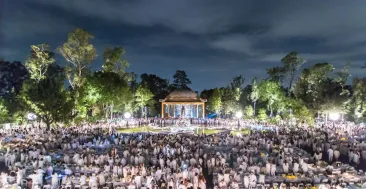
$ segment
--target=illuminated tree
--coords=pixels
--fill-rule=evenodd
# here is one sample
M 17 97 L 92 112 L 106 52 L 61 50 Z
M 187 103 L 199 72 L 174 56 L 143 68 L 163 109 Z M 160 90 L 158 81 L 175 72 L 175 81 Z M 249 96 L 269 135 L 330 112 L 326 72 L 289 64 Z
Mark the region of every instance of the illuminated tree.
M 93 45 L 88 42 L 94 37 L 86 31 L 79 28 L 72 32 L 68 34 L 68 41 L 58 48 L 58 50 L 68 63 L 65 69 L 66 75 L 71 87 L 74 89 L 76 89 L 82 85 L 85 79 L 85 77 L 88 72 L 89 66 L 93 60 L 97 57 L 96 50 Z
M 266 102 L 267 104 L 267 108 L 270 112 L 270 117 L 274 116 L 273 115 L 274 107 L 278 106 L 276 107 L 279 109 L 281 103 L 284 96 L 283 91 L 281 88 L 279 83 L 277 82 L 267 80 L 263 80 L 265 81 L 262 81 L 259 87 L 260 94 L 259 98 L 262 102 Z
M 215 88 L 211 97 L 209 98 L 208 103 L 209 110 L 217 114 L 219 114 L 220 111 L 222 106 L 221 93 L 219 88 Z
M 125 60 L 122 58 L 125 53 L 124 49 L 121 47 L 116 47 L 112 49 L 108 48 L 106 48 L 103 54 L 104 62 L 103 66 L 102 66 L 104 71 L 109 72 L 113 72 L 123 75 L 125 74 L 125 70 L 129 65 L 129 63 Z
M 257 80 L 256 78 L 253 78 L 251 86 L 251 92 L 249 97 L 253 104 L 254 116 L 256 112 L 256 104 L 259 98 L 259 91 L 258 87 Z
M 252 106 L 249 105 L 245 107 L 244 110 L 244 114 L 247 119 L 249 119 L 253 118 L 254 114 L 254 110 Z
M 292 92 L 292 87 L 293 83 L 296 73 L 299 69 L 305 62 L 301 57 L 299 57 L 297 52 L 293 51 L 288 54 L 283 58 L 281 59 L 282 65 L 283 63 L 284 72 L 287 76 L 289 79 L 289 86 L 288 88 L 289 92 Z
M 141 110 L 141 115 L 147 117 L 146 106 L 150 100 L 151 101 L 153 99 L 154 95 L 148 88 L 146 84 L 147 83 L 141 83 L 137 89 L 135 96 L 135 100 L 137 107 L 139 107 Z
M 53 53 L 48 49 L 50 49 L 49 45 L 45 44 L 41 44 L 37 45 L 32 45 L 31 48 L 31 53 L 25 63 L 25 66 L 30 74 L 31 79 L 32 79 L 37 82 L 38 82 L 46 77 L 45 75 L 49 66 L 55 62 L 55 60 L 53 57 Z

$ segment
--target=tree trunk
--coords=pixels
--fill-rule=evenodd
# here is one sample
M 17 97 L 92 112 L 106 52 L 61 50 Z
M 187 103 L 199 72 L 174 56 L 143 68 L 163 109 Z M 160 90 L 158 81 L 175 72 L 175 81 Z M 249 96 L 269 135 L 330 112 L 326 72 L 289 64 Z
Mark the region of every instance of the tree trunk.
M 110 118 L 112 121 L 113 117 L 113 113 L 114 105 L 113 102 L 110 106 Z
M 273 113 L 273 109 L 271 104 L 270 109 L 270 116 L 272 119 Z
M 254 116 L 256 115 L 256 101 L 253 102 Z
M 145 106 L 145 119 L 147 119 L 147 106 Z

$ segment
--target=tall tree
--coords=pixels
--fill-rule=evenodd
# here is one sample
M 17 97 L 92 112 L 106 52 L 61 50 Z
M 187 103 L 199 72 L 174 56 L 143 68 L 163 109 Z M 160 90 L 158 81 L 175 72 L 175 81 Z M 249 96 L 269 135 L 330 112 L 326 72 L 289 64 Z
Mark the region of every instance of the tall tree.
M 218 114 L 219 114 L 222 106 L 221 93 L 219 88 L 215 88 L 211 97 L 209 98 L 208 103 L 208 107 L 210 111 L 215 113 Z
M 347 95 L 349 95 L 350 91 L 344 89 L 345 86 L 347 81 L 350 76 L 349 70 L 350 66 L 350 63 L 347 63 L 343 68 L 343 69 L 335 73 L 336 77 L 335 76 L 334 82 L 339 83 L 341 85 L 342 89 L 342 94 Z
M 251 92 L 249 97 L 253 104 L 254 115 L 255 115 L 256 109 L 256 104 L 259 98 L 259 91 L 257 82 L 257 78 L 253 78 L 252 83 Z
M 289 79 L 289 84 L 288 91 L 291 92 L 292 92 L 292 87 L 293 83 L 296 73 L 305 62 L 301 57 L 299 57 L 297 52 L 293 51 L 288 54 L 283 58 L 281 59 L 282 65 L 283 63 L 284 72 L 287 76 Z
M 32 45 L 31 48 L 31 53 L 25 63 L 25 67 L 26 67 L 30 74 L 31 79 L 35 80 L 37 82 L 45 78 L 45 75 L 50 64 L 53 64 L 55 61 L 54 57 L 53 59 L 53 54 L 50 50 L 50 46 L 47 44 L 41 44 L 37 45 Z
M 127 82 L 123 77 L 116 73 L 112 72 L 103 72 L 99 71 L 94 73 L 90 81 L 100 96 L 97 103 L 102 107 L 106 119 L 113 119 L 113 114 L 117 108 L 115 107 L 120 107 L 128 103 L 126 100 L 126 96 L 128 95 L 129 89 Z
M 69 93 L 64 87 L 64 78 L 62 74 L 54 74 L 48 73 L 43 80 L 38 81 L 31 79 L 27 80 L 23 85 L 22 91 L 20 96 L 26 106 L 28 110 L 34 113 L 46 124 L 48 129 L 49 129 L 52 123 L 70 120 L 73 115 L 71 113 L 74 106 L 74 102 L 71 95 Z M 54 69 L 48 69 L 49 72 Z M 47 77 L 51 75 L 54 77 Z M 55 64 L 50 66 L 56 66 Z
M 146 110 L 146 106 L 150 100 L 151 101 L 153 99 L 154 95 L 148 88 L 146 83 L 141 83 L 137 89 L 135 96 L 136 105 L 141 109 L 141 115 L 145 117 L 146 119 L 147 115 Z
M 269 80 L 282 83 L 285 77 L 285 68 L 283 67 L 275 67 L 267 69 L 267 73 L 269 76 Z
M 186 73 L 184 72 L 186 71 L 181 70 L 177 70 L 175 74 L 173 76 L 174 80 L 173 81 L 172 88 L 175 89 L 191 89 L 187 86 L 190 84 L 191 84 L 190 78 L 189 80 Z
M 353 81 L 352 86 L 353 90 L 353 94 L 351 98 L 349 98 L 346 104 L 348 109 L 351 116 L 354 120 L 360 121 L 361 118 L 365 118 L 366 116 L 366 77 L 362 77 L 364 78 L 354 78 Z
M 155 110 L 161 110 L 161 103 L 159 103 L 159 100 L 162 99 L 166 98 L 169 93 L 169 83 L 167 79 L 160 78 L 159 76 L 152 74 L 147 74 L 145 73 L 141 75 L 141 83 L 146 83 L 146 84 L 150 91 L 154 94 L 154 99 L 153 97 L 154 103 L 152 106 L 153 106 Z
M 20 91 L 24 80 L 29 76 L 28 72 L 24 65 L 20 62 L 14 61 L 16 62 L 0 61 L 0 96 L 8 96 L 13 94 L 17 95 Z
M 96 50 L 92 44 L 88 41 L 94 37 L 86 31 L 79 28 L 69 34 L 67 42 L 66 42 L 61 46 L 57 49 L 60 53 L 65 59 L 69 63 L 65 69 L 67 78 L 72 88 L 76 89 L 82 85 L 85 79 L 85 75 L 92 61 L 97 57 Z
M 237 76 L 235 76 L 231 81 L 229 85 L 231 89 L 232 91 L 233 89 L 234 95 L 234 99 L 237 101 L 239 101 L 242 91 L 244 82 L 245 82 L 245 78 L 241 75 Z
M 325 90 L 329 79 L 329 74 L 334 71 L 334 66 L 329 63 L 318 63 L 314 65 L 309 69 L 304 69 L 301 74 L 294 88 L 294 95 L 303 101 L 309 109 L 315 112 L 321 110 L 321 106 L 324 100 L 324 93 L 328 91 Z
M 103 54 L 104 62 L 103 66 L 102 66 L 104 71 L 109 72 L 115 72 L 121 75 L 123 75 L 125 74 L 125 70 L 129 65 L 129 63 L 125 60 L 122 58 L 125 53 L 124 49 L 121 47 L 116 47 L 112 49 L 108 48 L 106 48 Z
M 259 100 L 267 102 L 267 108 L 270 112 L 270 117 L 273 117 L 274 107 L 277 107 L 278 110 L 280 106 L 281 107 L 279 103 L 283 103 L 282 102 L 284 96 L 283 91 L 281 88 L 280 84 L 277 82 L 267 80 L 263 80 L 259 86 L 260 96 Z

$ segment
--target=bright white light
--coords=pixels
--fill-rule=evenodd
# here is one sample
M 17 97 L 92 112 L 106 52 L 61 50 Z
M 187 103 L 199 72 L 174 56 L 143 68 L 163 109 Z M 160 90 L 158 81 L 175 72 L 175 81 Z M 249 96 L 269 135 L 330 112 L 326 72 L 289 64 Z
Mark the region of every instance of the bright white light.
M 27 119 L 32 121 L 33 120 L 34 120 L 38 117 L 36 115 L 32 113 L 28 113 L 27 115 Z
M 125 113 L 124 114 L 124 118 L 128 119 L 131 118 L 131 113 L 127 112 Z
M 340 118 L 340 114 L 338 113 L 336 113 L 332 112 L 334 113 L 329 113 L 329 118 L 334 121 L 338 120 Z
M 239 119 L 243 116 L 243 114 L 240 110 L 239 112 L 236 112 L 235 117 Z

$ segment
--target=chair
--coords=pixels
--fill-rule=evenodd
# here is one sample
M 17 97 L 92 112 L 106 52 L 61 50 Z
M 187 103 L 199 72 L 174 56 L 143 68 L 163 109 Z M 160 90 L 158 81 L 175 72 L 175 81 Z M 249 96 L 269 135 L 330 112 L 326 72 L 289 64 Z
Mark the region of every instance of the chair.
M 74 189 L 81 189 L 81 186 L 79 185 L 75 185 Z
M 81 189 L 88 189 L 90 187 L 86 186 L 82 186 Z
M 45 185 L 44 184 L 43 189 L 51 189 L 51 185 Z
M 103 189 L 111 189 L 108 187 L 103 187 Z

